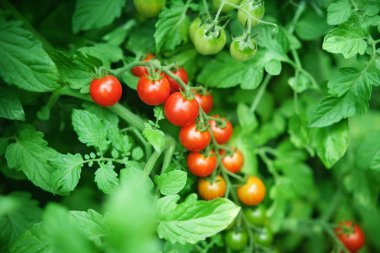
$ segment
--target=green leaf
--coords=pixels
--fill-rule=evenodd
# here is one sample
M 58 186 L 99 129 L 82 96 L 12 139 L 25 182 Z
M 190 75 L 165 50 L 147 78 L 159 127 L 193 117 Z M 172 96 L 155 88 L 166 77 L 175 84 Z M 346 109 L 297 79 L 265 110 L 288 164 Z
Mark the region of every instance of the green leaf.
M 190 194 L 183 203 L 179 204 L 173 209 L 173 205 L 170 205 L 171 212 L 160 212 L 165 214 L 159 217 L 160 222 L 157 230 L 160 238 L 164 238 L 172 243 L 192 243 L 192 244 L 205 239 L 225 229 L 235 218 L 241 209 L 228 199 L 220 198 L 209 201 L 198 201 L 195 194 Z M 196 233 L 194 233 L 194 228 L 196 228 Z M 161 208 L 165 208 L 162 205 Z
M 351 4 L 349 0 L 338 0 L 330 4 L 327 10 L 327 23 L 330 25 L 337 25 L 342 23 L 348 20 L 352 13 L 352 9 Z
M 11 120 L 25 120 L 25 114 L 21 103 L 14 91 L 11 89 L 0 87 L 0 118 L 3 118 Z
M 343 55 L 347 59 L 355 56 L 358 54 L 363 55 L 367 47 L 367 42 L 365 41 L 366 35 L 360 26 L 360 24 L 357 18 L 352 18 L 346 22 L 341 24 L 336 28 L 332 30 L 325 36 L 322 47 L 325 50 L 331 53 L 339 53 Z
M 114 171 L 114 166 L 110 163 L 99 163 L 100 167 L 96 170 L 95 175 L 95 182 L 96 182 L 99 189 L 108 194 L 112 193 L 115 188 L 118 184 L 119 182 L 118 178 L 118 174 Z
M 326 22 L 326 18 L 322 15 L 318 15 L 314 10 L 310 10 L 310 11 L 305 12 L 298 22 L 297 22 L 295 31 L 298 36 L 303 40 L 315 40 L 321 37 L 327 33 L 329 31 L 330 27 Z
M 30 91 L 39 92 L 44 92 L 51 91 L 59 87 L 57 83 L 58 79 L 58 72 L 54 63 L 44 49 L 40 41 L 37 40 L 32 33 L 21 27 L 21 22 L 11 21 L 6 21 L 0 16 L 0 75 L 7 83 L 18 86 L 19 88 Z
M 289 120 L 288 132 L 290 136 L 290 141 L 298 148 L 305 148 L 312 156 L 314 155 L 314 151 L 312 147 L 311 148 L 310 138 L 309 127 L 308 129 L 307 119 L 302 115 L 296 115 Z
M 0 196 L 0 252 L 8 252 L 7 249 L 15 240 L 35 223 L 39 222 L 41 220 L 42 212 L 38 205 L 37 201 L 31 199 L 31 195 L 29 193 L 19 192 L 15 192 L 5 196 Z
M 333 77 L 329 80 L 327 85 L 329 94 L 333 95 L 334 96 L 339 97 L 343 95 L 353 87 L 369 86 L 370 84 L 369 76 L 368 76 L 366 71 L 358 71 L 357 69 L 351 68 L 343 68 L 338 70 L 340 71 Z
M 304 190 L 307 189 L 312 189 L 313 187 L 313 180 L 312 171 L 310 167 L 305 164 L 301 163 L 285 163 L 280 165 L 284 176 L 283 179 L 295 193 L 299 196 L 309 196 L 310 192 Z
M 74 12 L 72 22 L 74 34 L 82 30 L 88 30 L 103 27 L 112 23 L 114 19 L 120 16 L 122 9 L 126 2 L 127 1 L 121 0 L 104 0 L 100 2 L 96 2 L 89 0 L 77 0 Z
M 154 179 L 156 183 L 158 188 L 163 195 L 171 195 L 176 194 L 181 191 L 184 187 L 186 183 L 187 177 L 187 173 L 183 171 L 179 170 L 172 170 L 174 171 L 167 172 L 155 177 Z
M 140 169 L 138 164 L 134 164 L 134 165 L 130 164 L 127 168 L 120 170 L 120 182 L 123 184 L 131 185 L 132 184 L 138 185 L 140 189 L 144 189 L 146 191 L 150 191 L 153 187 L 154 185 L 151 179 L 145 175 L 143 170 L 142 168 Z
M 334 164 L 342 158 L 346 151 L 349 145 L 350 141 L 350 134 L 348 126 L 348 120 L 343 121 L 328 127 L 312 129 L 310 134 L 311 142 L 316 151 L 318 156 L 327 168 L 331 168 Z
M 78 183 L 80 178 L 81 173 L 81 169 L 83 165 L 83 157 L 79 154 L 74 155 L 70 154 L 64 155 L 65 154 L 60 154 L 48 160 L 49 164 L 56 169 L 53 173 L 52 178 L 53 183 L 57 188 L 60 192 L 70 192 L 74 190 Z
M 54 150 L 46 145 L 49 145 L 43 138 L 43 134 L 30 128 L 25 128 L 19 132 L 16 142 L 9 145 L 7 148 L 5 156 L 8 164 L 8 167 L 23 171 L 27 178 L 37 186 L 47 191 L 58 194 L 62 193 L 57 188 L 57 187 L 52 180 L 53 174 L 56 169 L 49 164 L 47 160 L 59 154 Z
M 132 151 L 132 158 L 137 161 L 138 160 L 140 160 L 144 155 L 143 149 L 140 147 L 135 147 Z
M 130 37 L 128 40 L 126 47 L 129 50 L 135 53 L 140 53 L 144 55 L 148 52 L 154 52 L 156 49 L 155 41 L 154 37 L 155 29 L 154 22 L 155 21 L 151 20 L 150 21 L 142 23 L 141 23 L 133 29 L 132 29 Z
M 269 26 L 256 26 L 255 33 L 259 34 L 255 38 L 258 45 L 268 50 L 271 57 L 270 59 L 276 59 L 280 61 L 286 61 L 289 59 L 287 53 L 290 49 L 290 42 L 289 35 L 286 30 L 280 27 L 277 34 L 273 34 L 273 27 Z M 258 55 L 253 58 L 258 58 Z
M 370 165 L 370 169 L 380 172 L 380 151 L 378 151 L 373 158 Z
M 282 69 L 282 66 L 280 61 L 276 59 L 273 59 L 271 60 L 265 64 L 265 70 L 268 74 L 273 75 L 275 76 L 280 74 Z
M 237 107 L 237 114 L 239 122 L 240 125 L 243 131 L 249 132 L 254 130 L 258 126 L 258 122 L 254 114 L 250 112 L 250 110 L 248 106 L 244 104 L 240 103 L 239 103 Z
M 80 141 L 88 146 L 92 146 L 96 147 L 101 151 L 105 151 L 108 147 L 109 141 L 107 141 L 107 129 L 102 121 L 95 115 L 85 110 L 74 110 L 72 114 L 72 123 L 75 131 L 78 135 Z
M 103 64 L 107 66 L 108 66 L 113 62 L 115 62 L 123 59 L 123 52 L 121 48 L 115 45 L 104 43 L 98 43 L 94 45 L 87 47 L 83 47 L 77 50 L 79 51 L 97 58 L 102 60 Z
M 291 88 L 298 93 L 300 93 L 308 89 L 313 87 L 313 85 L 311 81 L 305 74 L 299 72 L 297 80 L 295 76 L 288 79 L 288 83 Z
M 252 59 L 245 62 L 241 62 L 233 59 L 228 53 L 223 52 L 220 53 L 203 68 L 200 74 L 197 79 L 197 81 L 203 83 L 209 87 L 222 88 L 228 88 L 240 85 L 242 89 L 255 89 L 260 83 L 262 79 L 263 75 L 263 66 L 260 57 L 259 53 Z
M 186 14 L 187 9 L 189 5 L 184 5 L 183 1 L 173 1 L 170 8 L 166 8 L 160 13 L 158 21 L 155 26 L 156 26 L 156 30 L 154 36 L 156 43 L 156 48 L 157 52 L 168 50 L 174 50 L 179 44 L 188 42 L 188 32 L 190 24 L 190 18 Z
M 10 253 L 55 253 L 54 249 L 49 239 L 49 235 L 43 230 L 41 223 L 36 223 L 32 228 L 28 230 L 15 240 L 15 242 L 11 245 L 10 249 Z
M 162 152 L 162 151 L 165 147 L 165 136 L 163 132 L 161 130 L 155 129 L 150 125 L 148 124 L 146 124 L 143 133 L 144 136 L 157 152 Z
M 0 136 L 0 156 L 4 155 L 4 154 L 9 143 L 8 142 L 9 139 L 7 138 L 1 138 Z

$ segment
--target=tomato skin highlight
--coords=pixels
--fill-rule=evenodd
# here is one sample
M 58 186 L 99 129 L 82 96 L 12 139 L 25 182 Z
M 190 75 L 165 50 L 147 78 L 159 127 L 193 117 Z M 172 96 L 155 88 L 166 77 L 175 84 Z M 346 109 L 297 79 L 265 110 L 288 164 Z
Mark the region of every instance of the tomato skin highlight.
M 193 41 L 195 48 L 197 52 L 203 55 L 209 55 L 216 54 L 222 50 L 226 42 L 226 34 L 223 28 L 219 27 L 220 31 L 218 36 L 214 36 L 209 34 L 207 34 L 207 30 L 203 24 L 194 31 L 193 37 Z
M 190 171 L 193 174 L 200 177 L 206 177 L 212 174 L 212 173 L 215 169 L 217 164 L 217 158 L 214 152 L 213 151 L 207 156 L 206 156 L 198 152 L 192 152 L 188 155 L 187 160 L 187 164 Z
M 221 161 L 224 167 L 225 168 L 229 171 L 233 173 L 238 173 L 241 169 L 244 163 L 244 157 L 240 150 L 236 149 L 232 155 L 230 155 L 226 154 L 222 159 Z M 224 154 L 224 152 L 221 153 Z
M 231 230 L 226 233 L 224 238 L 225 240 L 225 242 L 228 247 L 229 248 L 234 251 L 238 251 L 243 250 L 246 246 L 248 242 L 248 236 L 246 232 L 244 231 L 237 231 Z
M 227 125 L 223 128 L 217 126 L 217 122 L 214 120 L 209 120 L 209 122 L 213 135 L 214 136 L 217 143 L 219 144 L 223 144 L 227 142 L 229 142 L 228 141 L 232 135 L 233 131 L 232 125 L 229 121 L 224 118 L 221 118 L 226 124 Z M 220 118 L 218 115 L 216 115 L 212 117 L 215 118 Z
M 208 114 L 212 109 L 213 107 L 213 97 L 211 93 L 207 92 L 207 93 L 203 95 L 198 93 L 195 93 L 195 98 L 197 101 L 199 105 L 204 111 L 204 112 Z
M 91 97 L 96 104 L 107 107 L 107 106 L 111 106 L 117 103 L 120 99 L 122 95 L 122 87 L 118 79 L 112 75 L 108 75 L 101 78 L 95 79 L 90 83 L 90 93 Z
M 248 206 L 252 206 L 257 205 L 262 202 L 264 198 L 266 193 L 266 189 L 264 184 L 260 178 L 254 176 L 250 176 L 247 181 L 244 185 L 238 187 L 237 192 L 238 197 L 240 201 L 244 204 Z
M 194 99 L 188 99 L 183 96 L 180 92 L 175 92 L 170 95 L 166 101 L 164 107 L 164 113 L 169 122 L 177 126 L 186 126 L 194 123 L 199 113 L 199 107 L 197 101 Z
M 147 71 L 146 67 L 142 66 L 135 66 L 137 67 L 133 67 L 131 71 L 132 71 L 133 75 L 138 76 L 136 77 L 141 77 L 145 75 L 148 75 L 148 69 Z M 147 57 L 142 61 L 147 62 L 154 58 L 155 56 L 153 54 L 149 53 L 145 56 Z
M 351 253 L 356 253 L 365 243 L 365 235 L 361 228 L 356 224 L 355 224 L 351 221 L 344 221 L 346 222 L 341 222 L 335 230 L 336 235 L 339 239 Z M 347 232 L 352 232 L 347 234 L 345 230 L 353 230 Z
M 165 6 L 166 0 L 134 0 L 134 5 L 137 11 L 142 15 L 146 17 L 153 17 L 157 16 L 164 7 Z
M 245 12 L 249 13 L 252 16 L 256 18 L 257 19 L 251 18 L 251 25 L 252 27 L 257 25 L 258 24 L 259 24 L 258 20 L 260 20 L 263 18 L 265 11 L 265 7 L 263 3 L 258 4 L 253 2 L 247 4 L 246 3 L 251 0 L 243 0 L 241 4 L 241 5 L 245 5 L 243 8 L 238 11 L 238 19 L 240 23 L 240 24 L 245 25 L 246 21 L 248 24 L 248 16 Z
M 180 142 L 187 150 L 192 151 L 194 152 L 203 150 L 205 148 L 210 144 L 211 138 L 210 134 L 207 130 L 203 132 L 199 131 L 195 123 L 192 124 L 181 128 L 179 135 Z
M 216 198 L 223 197 L 226 191 L 226 184 L 224 179 L 219 175 L 218 175 L 213 182 L 209 181 L 208 180 L 204 178 L 200 178 L 198 181 L 198 193 L 202 199 L 207 200 L 211 200 Z
M 158 80 L 151 80 L 147 78 L 149 77 L 143 76 L 142 76 L 139 81 L 137 85 L 137 92 L 140 99 L 145 103 L 149 105 L 158 105 L 164 103 L 168 97 L 170 93 L 170 86 L 168 80 L 164 77 Z
M 184 68 L 179 68 L 178 70 L 174 71 L 173 72 L 174 75 L 177 76 L 186 84 L 188 83 L 188 75 Z M 170 84 L 171 90 L 171 92 L 175 92 L 180 90 L 181 89 L 182 89 L 180 85 L 173 79 L 170 76 L 166 75 L 166 77 L 168 80 Z

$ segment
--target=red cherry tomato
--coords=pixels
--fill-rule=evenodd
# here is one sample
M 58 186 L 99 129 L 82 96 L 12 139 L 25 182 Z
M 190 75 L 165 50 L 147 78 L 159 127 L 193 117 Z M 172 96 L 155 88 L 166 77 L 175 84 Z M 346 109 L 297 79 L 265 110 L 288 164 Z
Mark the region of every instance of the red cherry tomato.
M 364 233 L 358 225 L 353 223 L 354 222 L 350 221 L 340 222 L 338 228 L 334 229 L 336 234 L 339 239 L 351 253 L 354 253 L 358 251 L 365 243 L 365 235 Z
M 145 75 L 148 75 L 148 71 L 147 71 L 146 67 L 142 66 L 137 66 L 133 68 L 131 69 L 133 70 L 131 70 L 134 75 L 138 77 L 141 77 Z M 156 56 L 152 55 L 154 54 L 149 53 L 146 55 L 146 59 L 145 57 L 144 62 L 147 62 Z
M 213 95 L 212 97 L 211 93 L 207 92 L 207 93 L 203 95 L 198 93 L 195 93 L 195 99 L 196 99 L 198 103 L 205 112 L 208 113 L 210 112 L 213 106 Z
M 186 85 L 188 82 L 188 75 L 184 68 L 180 68 L 175 71 L 173 71 L 173 73 L 176 77 L 177 75 Z M 171 91 L 171 92 L 175 92 L 180 90 L 181 88 L 179 84 L 173 79 L 170 76 L 166 75 L 167 78 L 170 83 Z
M 183 96 L 180 92 L 175 92 L 169 96 L 165 103 L 164 107 L 164 111 L 165 115 L 169 122 L 170 122 L 174 125 L 179 126 L 185 126 L 194 123 L 199 113 L 199 108 L 198 104 L 195 99 L 188 99 Z
M 218 175 L 213 182 L 208 179 L 202 178 L 199 179 L 198 184 L 198 192 L 201 197 L 202 198 L 206 200 L 211 200 L 216 198 L 223 197 L 226 191 L 226 184 L 224 179 L 219 175 Z
M 240 150 L 236 149 L 233 154 L 226 154 L 222 159 L 222 163 L 224 167 L 228 170 L 233 173 L 236 173 L 240 171 L 244 163 L 244 157 Z M 223 150 L 222 155 L 225 153 Z
M 164 103 L 168 97 L 170 93 L 170 86 L 168 81 L 165 77 L 161 77 L 161 79 L 155 80 L 151 80 L 146 76 L 142 76 L 139 81 L 137 85 L 137 92 L 140 99 L 145 103 L 149 105 L 158 105 Z
M 94 79 L 90 84 L 90 94 L 95 103 L 102 106 L 111 106 L 118 102 L 120 99 L 122 95 L 122 87 L 118 79 L 112 75 L 108 75 L 98 79 Z
M 191 173 L 197 176 L 204 177 L 208 176 L 215 170 L 217 163 L 217 158 L 214 152 L 212 150 L 208 156 L 202 154 L 198 152 L 192 152 L 188 155 L 187 160 L 187 164 L 189 169 Z
M 261 179 L 257 178 L 259 177 L 250 176 L 245 184 L 237 188 L 237 194 L 240 201 L 244 204 L 248 206 L 258 205 L 264 198 L 266 193 L 266 189 L 264 184 Z
M 215 120 L 210 120 L 209 123 L 213 134 L 218 144 L 223 144 L 227 142 L 230 138 L 232 134 L 233 130 L 232 125 L 229 121 L 224 118 L 221 118 L 225 123 L 225 125 L 223 128 L 220 126 L 218 124 Z M 216 115 L 212 117 L 215 118 L 220 118 L 218 115 Z
M 188 150 L 193 152 L 202 150 L 208 146 L 211 140 L 211 138 L 210 134 L 207 130 L 202 132 L 198 130 L 196 125 L 194 122 L 193 124 L 181 128 L 179 135 L 179 138 L 182 145 Z

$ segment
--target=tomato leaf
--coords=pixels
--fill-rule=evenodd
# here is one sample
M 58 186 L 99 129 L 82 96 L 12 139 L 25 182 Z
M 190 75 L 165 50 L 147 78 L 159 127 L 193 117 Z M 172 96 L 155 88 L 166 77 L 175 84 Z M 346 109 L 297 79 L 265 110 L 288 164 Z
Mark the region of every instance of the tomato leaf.
M 352 9 L 351 4 L 349 0 L 338 0 L 336 1 L 331 3 L 328 8 L 327 11 L 327 23 L 330 25 L 337 25 L 344 22 L 348 20 L 352 13 Z
M 164 133 L 160 130 L 153 128 L 150 124 L 146 124 L 143 133 L 144 136 L 157 152 L 162 152 L 165 146 L 165 137 Z
M 187 173 L 183 171 L 179 170 L 175 170 L 168 172 L 155 177 L 154 179 L 156 183 L 158 188 L 163 195 L 171 195 L 176 194 L 181 191 L 184 187 L 186 183 L 187 177 Z
M 158 212 L 165 215 L 159 217 L 158 233 L 160 238 L 164 238 L 172 243 L 195 243 L 213 235 L 225 229 L 235 218 L 240 210 L 241 209 L 228 199 L 220 198 L 209 201 L 199 201 L 194 193 L 187 197 L 185 201 L 175 206 L 173 204 L 178 198 L 167 196 L 171 198 L 170 212 Z M 166 201 L 157 206 L 158 210 L 165 208 L 168 203 Z M 195 234 L 194 232 L 194 227 L 198 228 Z
M 25 114 L 23 108 L 19 99 L 15 93 L 14 90 L 1 87 L 0 88 L 0 118 L 5 118 L 11 120 L 25 120 Z
M 119 183 L 118 174 L 114 171 L 114 167 L 112 163 L 99 163 L 99 168 L 96 170 L 95 175 L 95 181 L 99 189 L 108 194 L 112 193 L 115 188 L 118 184 Z

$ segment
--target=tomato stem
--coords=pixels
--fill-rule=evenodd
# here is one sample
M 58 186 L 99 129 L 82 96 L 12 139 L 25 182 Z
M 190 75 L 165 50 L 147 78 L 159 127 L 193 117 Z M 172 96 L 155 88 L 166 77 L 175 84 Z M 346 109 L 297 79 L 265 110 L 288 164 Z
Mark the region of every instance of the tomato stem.
M 147 162 L 144 168 L 144 174 L 147 178 L 149 176 L 157 161 L 161 154 L 161 152 L 155 151 L 154 151 L 152 155 L 148 161 Z
M 256 110 L 259 104 L 260 103 L 266 89 L 266 88 L 272 77 L 271 75 L 267 74 L 261 85 L 255 98 L 252 103 L 249 111 L 253 114 Z

